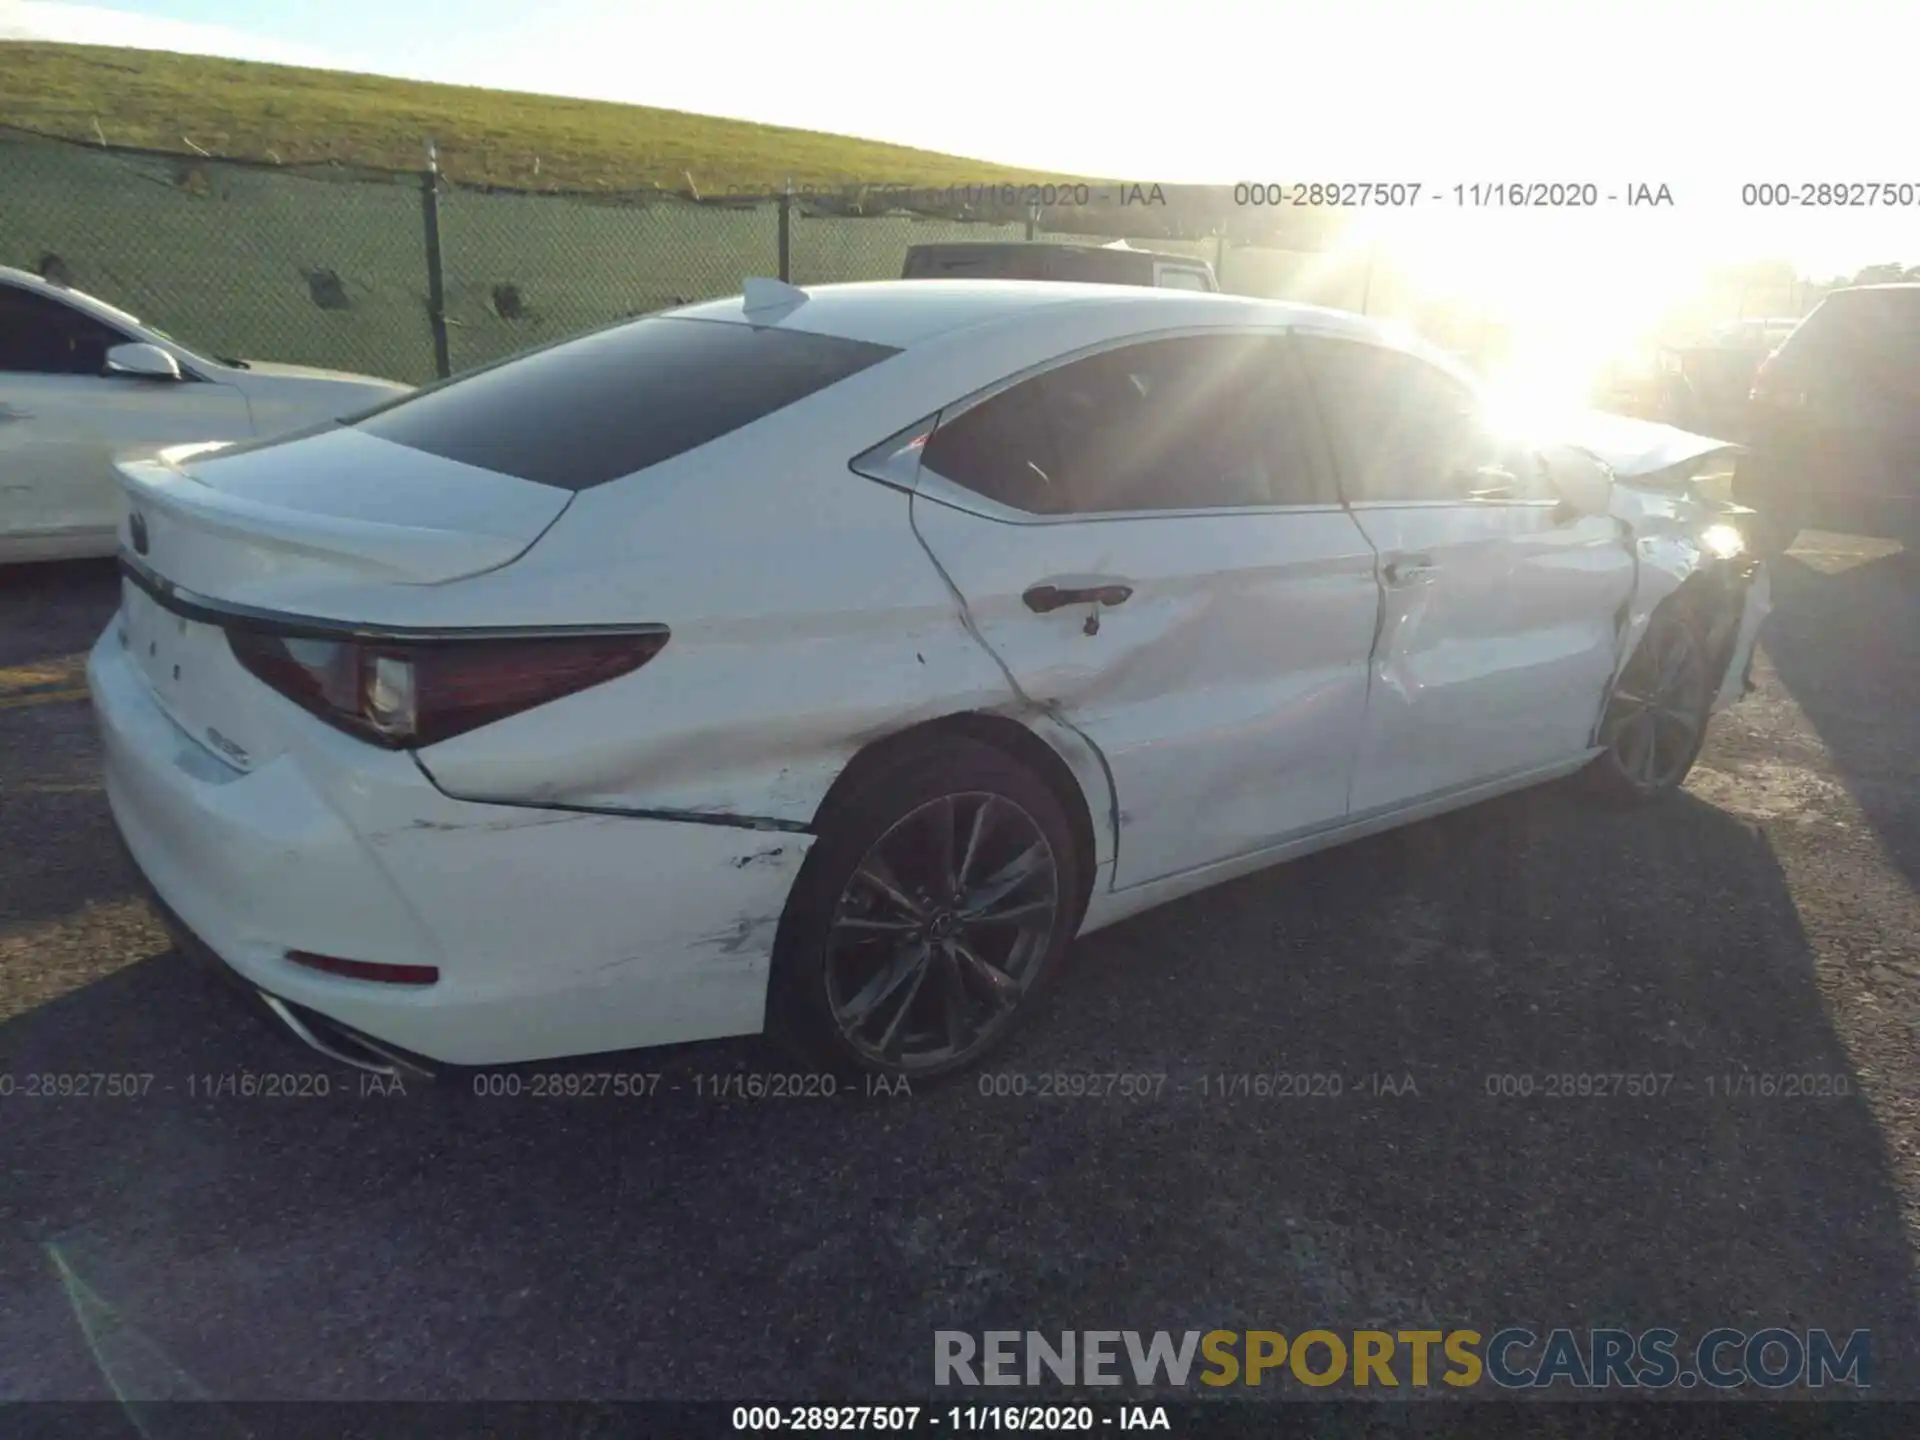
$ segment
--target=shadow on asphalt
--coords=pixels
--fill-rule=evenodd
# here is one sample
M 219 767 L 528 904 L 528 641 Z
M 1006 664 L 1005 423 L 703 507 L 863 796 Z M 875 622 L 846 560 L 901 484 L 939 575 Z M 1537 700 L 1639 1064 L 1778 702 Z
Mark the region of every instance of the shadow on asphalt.
M 1773 563 L 1775 612 L 1767 624 L 1765 647 L 1783 684 L 1819 734 L 1834 767 L 1876 832 L 1883 849 L 1911 885 L 1920 890 L 1920 811 L 1915 810 L 1912 787 L 1920 762 L 1916 760 L 1912 721 L 1920 712 L 1920 556 L 1900 551 L 1837 573 L 1824 573 L 1790 557 Z
M 112 825 L 99 784 L 98 753 L 85 700 L 61 698 L 52 703 L 6 703 L 18 694 L 0 676 L 0 866 L 0 926 L 54 920 L 75 914 L 89 903 L 125 897 L 126 880 L 115 855 Z M 113 562 L 0 566 L 0 672 L 16 667 L 36 668 L 89 650 L 118 605 L 119 581 Z M 76 666 L 73 678 L 40 682 L 36 688 L 70 691 L 82 683 Z
M 84 651 L 91 647 L 119 603 L 119 581 L 115 561 L 94 561 L 0 565 L 0 668 L 26 665 Z
M 0 1252 L 0 1392 L 103 1399 L 116 1366 L 233 1398 L 926 1396 L 935 1329 L 1475 1328 L 1584 1326 L 1872 1329 L 1878 1394 L 1910 1392 L 1916 1329 L 1906 1234 L 1877 1129 L 1826 1015 L 1782 871 L 1755 827 L 1687 796 L 1649 812 L 1606 812 L 1552 789 L 1510 798 L 1242 880 L 1138 918 L 1078 946 L 1072 973 L 988 1073 L 901 1099 L 712 1100 L 702 1075 L 779 1066 L 752 1041 L 617 1057 L 584 1069 L 665 1072 L 651 1100 L 480 1097 L 467 1078 L 371 1097 L 334 1071 L 328 1098 L 201 1098 L 195 1077 L 323 1069 L 175 953 L 160 954 L 0 1027 L 0 1065 L 13 1074 L 100 1071 L 153 1076 L 143 1099 L 9 1101 L 7 1244 Z M 1166 1077 L 1148 1098 L 1041 1098 L 1051 1073 Z M 1650 1096 L 1549 1095 L 1553 1075 L 1653 1076 Z M 1309 1075 L 1310 1098 L 1220 1093 L 1214 1076 Z M 1744 1093 L 1745 1074 L 1826 1077 L 1837 1097 Z

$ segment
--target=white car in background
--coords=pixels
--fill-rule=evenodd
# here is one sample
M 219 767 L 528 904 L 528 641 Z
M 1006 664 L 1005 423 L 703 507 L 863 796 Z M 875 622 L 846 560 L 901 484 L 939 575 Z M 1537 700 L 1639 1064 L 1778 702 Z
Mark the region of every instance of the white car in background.
M 12 268 L 0 267 L 0 563 L 109 556 L 117 547 L 124 497 L 114 465 L 115 458 L 140 458 L 168 445 L 200 440 L 242 440 L 278 434 L 353 413 L 407 392 L 411 387 L 375 378 L 296 366 L 206 358 L 97 298 Z
M 776 282 L 549 346 L 305 437 L 240 447 L 194 446 L 128 465 L 123 604 L 88 665 L 113 816 L 184 948 L 217 956 L 308 1042 L 366 1067 L 517 1062 L 772 1030 L 821 1067 L 933 1078 L 976 1061 L 1031 1007 L 1076 935 L 1274 862 L 1580 770 L 1606 796 L 1651 801 L 1682 784 L 1714 710 L 1741 695 L 1768 587 L 1736 530 L 1743 512 L 1697 498 L 1688 475 L 1724 443 L 1636 421 L 1594 416 L 1542 451 L 1491 430 L 1472 382 L 1450 361 L 1349 314 L 1234 296 L 1067 283 L 919 280 L 797 289 Z

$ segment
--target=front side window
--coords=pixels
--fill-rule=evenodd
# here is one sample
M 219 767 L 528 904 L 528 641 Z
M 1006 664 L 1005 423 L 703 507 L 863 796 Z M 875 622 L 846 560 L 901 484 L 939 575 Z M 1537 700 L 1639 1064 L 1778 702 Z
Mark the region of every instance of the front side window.
M 898 353 L 892 347 L 790 329 L 675 317 L 653 317 L 629 322 L 529 353 L 409 395 L 352 421 L 356 428 L 396 444 L 525 480 L 577 491 L 621 478 L 726 435 Z
M 1112 349 L 1057 367 L 1000 393 L 938 427 L 926 449 L 922 464 L 946 479 L 1013 508 L 1035 514 L 1088 514 L 1304 504 L 1321 501 L 1309 438 L 1277 339 L 1228 335 L 1167 339 Z
M 1490 484 L 1485 470 L 1505 469 L 1506 456 L 1483 424 L 1474 392 L 1456 378 L 1420 358 L 1380 345 L 1305 335 L 1298 340 L 1299 351 L 1335 451 L 1336 461 L 1348 499 L 1355 503 L 1401 503 L 1464 500 Z
M 126 338 L 103 323 L 60 301 L 10 286 L 0 285 L 0 372 L 40 374 L 100 376 L 105 372 L 106 352 Z

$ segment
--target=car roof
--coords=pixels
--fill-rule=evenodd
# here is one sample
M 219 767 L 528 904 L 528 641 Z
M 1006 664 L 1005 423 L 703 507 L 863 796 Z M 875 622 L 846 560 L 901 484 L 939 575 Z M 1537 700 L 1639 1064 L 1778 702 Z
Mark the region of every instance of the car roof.
M 1145 331 L 1184 326 L 1303 326 L 1338 336 L 1394 346 L 1458 370 L 1459 362 L 1440 349 L 1354 312 L 1249 296 L 1154 287 L 1062 281 L 982 279 L 919 279 L 792 287 L 805 301 L 750 322 L 739 294 L 663 312 L 678 318 L 769 324 L 905 349 L 965 330 L 997 324 L 1041 323 L 1069 312 L 1107 311 Z

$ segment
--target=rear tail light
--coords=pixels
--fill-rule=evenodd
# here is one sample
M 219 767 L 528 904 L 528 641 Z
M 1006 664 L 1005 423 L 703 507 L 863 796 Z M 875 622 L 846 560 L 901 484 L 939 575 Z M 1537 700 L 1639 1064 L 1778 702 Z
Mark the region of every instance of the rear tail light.
M 397 749 L 429 745 L 637 670 L 661 650 L 669 637 L 664 626 L 616 634 L 400 641 L 369 638 L 314 639 L 246 629 L 228 630 L 229 645 L 242 666 L 267 685 L 326 722 L 373 743 Z
M 437 984 L 440 970 L 434 966 L 360 961 L 299 951 L 288 951 L 286 957 L 289 961 L 307 968 L 344 977 L 374 982 L 421 986 Z

